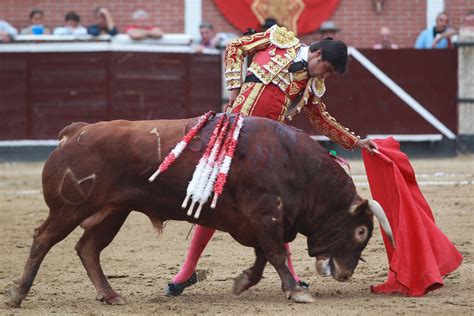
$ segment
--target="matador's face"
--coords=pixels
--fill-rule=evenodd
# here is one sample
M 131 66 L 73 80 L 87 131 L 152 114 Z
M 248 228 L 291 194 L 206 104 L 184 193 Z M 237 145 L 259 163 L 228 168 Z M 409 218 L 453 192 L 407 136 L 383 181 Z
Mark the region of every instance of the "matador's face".
M 322 55 L 320 50 L 317 51 L 309 53 L 308 62 L 308 72 L 310 76 L 311 77 L 315 77 L 321 79 L 326 79 L 331 75 L 334 73 L 334 68 L 328 61 L 322 60 Z

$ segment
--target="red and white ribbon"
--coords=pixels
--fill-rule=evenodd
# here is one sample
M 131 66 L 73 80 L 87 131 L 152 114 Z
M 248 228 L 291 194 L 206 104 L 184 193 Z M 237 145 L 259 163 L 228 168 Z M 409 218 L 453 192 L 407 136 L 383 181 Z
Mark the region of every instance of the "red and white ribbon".
M 192 215 L 195 203 L 199 202 L 199 205 L 194 216 L 197 219 L 200 215 L 202 207 L 208 199 L 210 195 L 212 187 L 212 184 L 217 176 L 217 172 L 213 173 L 214 167 L 216 163 L 216 159 L 219 154 L 222 145 L 224 141 L 224 137 L 226 136 L 229 123 L 229 117 L 226 115 L 224 115 L 225 119 L 222 128 L 220 128 L 219 134 L 210 154 L 207 160 L 207 162 L 203 171 L 199 178 L 198 184 L 195 191 L 193 193 L 192 199 L 193 201 L 187 213 L 188 217 Z M 211 189 L 206 190 L 206 187 L 209 188 L 209 184 Z
M 238 140 L 243 123 L 243 117 L 239 115 L 235 119 L 234 123 L 235 125 L 230 142 L 227 146 L 225 155 L 223 161 L 220 166 L 218 175 L 214 185 L 214 196 L 211 204 L 211 208 L 215 209 L 218 197 L 222 194 L 226 181 L 228 173 L 230 169 L 233 157 Z
M 206 166 L 207 162 L 215 143 L 218 137 L 220 130 L 225 118 L 224 114 L 218 121 L 211 135 L 210 139 L 204 152 L 198 163 L 194 172 L 191 180 L 187 188 L 186 196 L 181 206 L 184 209 L 187 205 L 190 197 L 194 194 L 197 189 L 201 176 L 203 173 Z
M 174 148 L 167 156 L 160 165 L 155 173 L 149 178 L 149 182 L 153 182 L 159 174 L 167 170 L 170 165 L 173 164 L 190 142 L 201 129 L 205 125 L 209 119 L 214 113 L 213 111 L 209 111 L 200 117 L 198 121 L 184 137 Z

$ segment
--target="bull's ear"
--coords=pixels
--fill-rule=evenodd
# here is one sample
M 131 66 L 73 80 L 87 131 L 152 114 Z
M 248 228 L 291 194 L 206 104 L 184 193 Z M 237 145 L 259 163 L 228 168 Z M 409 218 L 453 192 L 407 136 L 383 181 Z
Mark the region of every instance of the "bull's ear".
M 358 199 L 357 201 L 354 201 L 349 210 L 349 213 L 353 215 L 356 215 L 363 211 L 368 212 L 370 212 L 370 210 L 368 210 L 368 200 L 359 198 Z

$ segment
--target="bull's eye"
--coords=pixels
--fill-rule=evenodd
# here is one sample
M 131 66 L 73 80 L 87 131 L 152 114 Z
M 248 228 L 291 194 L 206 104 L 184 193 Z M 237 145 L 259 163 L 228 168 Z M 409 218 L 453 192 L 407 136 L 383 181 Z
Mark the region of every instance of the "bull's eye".
M 366 226 L 360 226 L 355 229 L 355 240 L 360 243 L 361 242 L 365 241 L 367 239 L 368 231 Z

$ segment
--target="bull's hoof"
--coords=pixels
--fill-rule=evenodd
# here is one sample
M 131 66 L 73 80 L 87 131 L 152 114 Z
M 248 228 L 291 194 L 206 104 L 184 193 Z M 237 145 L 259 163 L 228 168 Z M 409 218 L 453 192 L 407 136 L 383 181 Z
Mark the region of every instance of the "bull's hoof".
M 169 283 L 167 287 L 165 289 L 165 295 L 168 296 L 179 296 L 183 292 L 185 288 L 190 286 L 196 284 L 198 279 L 197 276 L 196 272 L 194 272 L 190 279 L 182 283 Z
M 120 294 L 114 293 L 111 295 L 106 296 L 99 294 L 97 295 L 96 300 L 106 303 L 110 305 L 127 305 L 127 302 Z
M 314 297 L 305 289 L 298 289 L 296 290 L 287 292 L 286 294 L 288 299 L 290 299 L 294 302 L 299 303 L 313 303 L 316 301 Z
M 234 283 L 232 292 L 233 292 L 234 295 L 239 295 L 243 292 L 247 290 L 250 286 L 250 279 L 248 275 L 244 272 L 234 279 Z
M 16 287 L 12 288 L 6 293 L 10 292 L 9 293 L 9 297 L 8 297 L 6 302 L 5 303 L 6 306 L 12 308 L 20 308 L 21 304 L 22 301 L 24 297 L 21 297 L 18 293 Z

